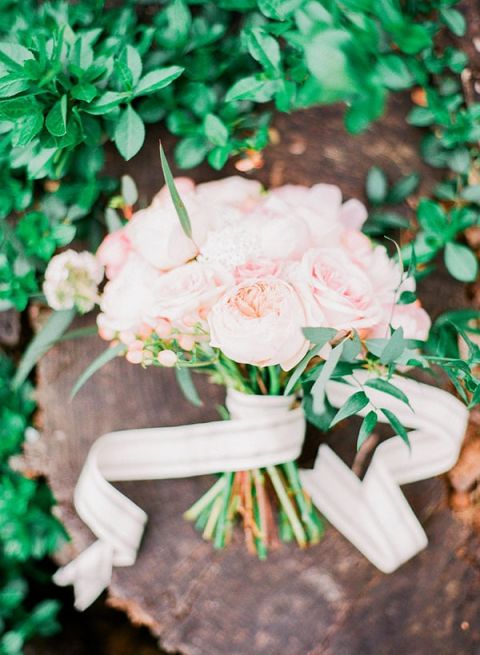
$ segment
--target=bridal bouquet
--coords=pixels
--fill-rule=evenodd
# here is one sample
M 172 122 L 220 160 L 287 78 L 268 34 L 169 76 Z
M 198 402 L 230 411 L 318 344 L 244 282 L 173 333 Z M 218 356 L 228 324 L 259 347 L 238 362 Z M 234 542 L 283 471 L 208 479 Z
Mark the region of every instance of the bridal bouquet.
M 199 185 L 186 178 L 170 179 L 148 207 L 137 211 L 124 226 L 106 237 L 96 254 L 96 263 L 104 266 L 108 280 L 98 300 L 101 311 L 97 319 L 100 336 L 109 341 L 134 365 L 174 367 L 182 389 L 193 402 L 200 403 L 190 372 L 205 373 L 234 393 L 279 397 L 293 409 L 302 403 L 308 420 L 324 428 L 363 410 L 359 444 L 373 431 L 380 411 L 407 443 L 409 435 L 392 412 L 373 406 L 362 388 L 335 413 L 329 405 L 324 385 L 331 378 L 348 382 L 359 368 L 372 373 L 366 384 L 408 403 L 404 393 L 390 381 L 393 371 L 417 358 L 416 342 L 426 339 L 431 321 L 414 296 L 415 283 L 389 255 L 383 246 L 375 245 L 360 231 L 368 212 L 355 198 L 343 203 L 340 188 L 325 184 L 308 187 L 288 185 L 266 192 L 258 182 L 232 177 Z M 212 488 L 185 513 L 219 549 L 230 541 L 236 518 L 242 519 L 248 549 L 262 557 L 279 539 L 295 539 L 301 547 L 319 540 L 323 532 L 322 520 L 302 486 L 296 463 L 291 461 L 258 469 L 221 473 Z

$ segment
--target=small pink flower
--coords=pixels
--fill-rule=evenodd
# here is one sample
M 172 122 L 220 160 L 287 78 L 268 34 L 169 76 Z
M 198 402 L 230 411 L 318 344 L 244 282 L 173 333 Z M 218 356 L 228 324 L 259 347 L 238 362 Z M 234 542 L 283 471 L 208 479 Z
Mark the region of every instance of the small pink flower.
M 160 364 L 165 367 L 174 367 L 178 360 L 176 353 L 170 350 L 163 350 L 158 354 L 157 359 Z
M 106 269 L 106 274 L 109 279 L 116 277 L 126 262 L 131 249 L 131 244 L 125 232 L 125 230 L 121 229 L 106 236 L 97 251 L 96 256 L 98 260 Z
M 190 351 L 193 350 L 196 341 L 194 336 L 189 334 L 183 334 L 178 336 L 177 340 L 181 348 L 186 351 Z
M 143 358 L 143 343 L 137 339 L 128 346 L 128 350 L 126 354 L 126 360 L 133 364 L 138 364 L 142 362 Z
M 172 330 L 172 326 L 170 321 L 166 319 L 158 319 L 155 325 L 154 332 L 162 339 L 167 339 L 171 336 Z

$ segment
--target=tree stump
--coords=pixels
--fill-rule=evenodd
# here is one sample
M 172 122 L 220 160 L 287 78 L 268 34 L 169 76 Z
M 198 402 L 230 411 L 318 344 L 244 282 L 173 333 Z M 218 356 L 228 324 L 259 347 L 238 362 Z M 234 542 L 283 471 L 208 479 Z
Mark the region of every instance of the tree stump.
M 446 506 L 444 481 L 436 479 L 408 486 L 408 496 L 430 539 L 429 548 L 389 577 L 380 573 L 331 527 L 320 544 L 305 551 L 285 545 L 261 562 L 246 553 L 239 532 L 232 546 L 216 552 L 181 515 L 212 483 L 211 476 L 177 480 L 122 483 L 117 486 L 149 514 L 149 521 L 136 565 L 115 570 L 106 602 L 127 612 L 132 621 L 148 626 L 164 649 L 184 655 L 348 655 L 368 653 L 422 655 L 430 651 L 440 655 L 471 655 L 480 637 L 477 602 L 479 570 L 470 564 L 473 538 L 468 528 L 457 523 Z M 69 392 L 82 370 L 106 346 L 96 336 L 59 343 L 38 365 L 38 396 L 43 436 L 29 451 L 30 464 L 47 476 L 57 498 L 60 516 L 71 536 L 71 545 L 58 557 L 63 563 L 85 548 L 94 538 L 73 510 L 72 492 L 90 446 L 99 435 L 117 429 L 171 425 L 216 419 L 215 405 L 222 400 L 222 390 L 201 380 L 198 386 L 205 406 L 195 409 L 183 399 L 169 370 L 144 370 L 119 359 L 108 364 L 69 402 Z M 422 191 L 427 192 L 435 181 L 430 170 L 419 161 L 417 147 L 422 132 L 405 124 L 404 116 L 409 104 L 408 98 L 396 95 L 386 116 L 360 137 L 346 135 L 338 107 L 316 109 L 278 117 L 275 123 L 281 142 L 265 151 L 265 166 L 253 174 L 267 186 L 291 183 L 313 184 L 320 181 L 340 184 L 346 197 L 362 197 L 365 175 L 372 165 L 382 166 L 394 179 L 418 169 L 423 174 Z M 136 180 L 143 196 L 148 200 L 161 185 L 162 174 L 158 160 L 158 138 L 164 134 L 152 132 L 143 151 L 128 165 L 111 155 L 108 163 L 111 172 L 129 172 Z M 427 281 L 419 294 L 432 313 L 467 304 L 463 287 L 441 272 Z M 329 442 L 351 463 L 354 451 L 354 433 L 348 426 L 329 435 Z M 213 178 L 213 171 L 203 166 L 191 174 L 198 182 Z M 322 435 L 311 435 L 310 449 L 314 453 Z M 170 153 L 171 138 L 165 137 L 165 148 Z M 235 173 L 231 165 L 222 175 Z

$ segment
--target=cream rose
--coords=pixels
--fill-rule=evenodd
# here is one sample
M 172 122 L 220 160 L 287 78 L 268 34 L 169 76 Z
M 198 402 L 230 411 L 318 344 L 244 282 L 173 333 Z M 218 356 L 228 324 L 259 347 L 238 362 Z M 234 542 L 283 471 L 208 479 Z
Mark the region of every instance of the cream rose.
M 162 275 L 136 254 L 130 254 L 127 261 L 117 276 L 106 284 L 100 303 L 101 313 L 98 318 L 98 324 L 104 331 L 121 332 L 126 331 L 135 333 L 139 330 L 143 322 L 144 315 L 149 313 L 154 302 L 153 288 L 155 283 Z
M 246 179 L 240 176 L 231 176 L 220 180 L 199 184 L 196 188 L 196 197 L 201 202 L 205 202 L 209 205 L 219 205 L 229 208 L 234 208 L 242 212 L 246 212 L 250 210 L 260 201 L 263 196 L 263 188 L 260 182 Z
M 291 278 L 303 301 L 309 326 L 325 326 L 337 329 L 350 329 L 363 330 L 378 324 L 382 316 L 382 308 L 376 296 L 374 288 L 366 273 L 352 261 L 345 251 L 339 248 L 319 248 L 309 250 L 298 265 L 291 272 Z
M 257 281 L 242 283 L 226 293 L 213 307 L 208 317 L 212 346 L 219 348 L 226 356 L 237 362 L 260 366 L 280 364 L 284 370 L 289 370 L 297 364 L 307 351 L 308 343 L 304 337 L 301 329 L 305 322 L 305 316 L 301 302 L 293 286 L 279 278 L 268 277 Z
M 181 265 L 194 258 L 198 253 L 198 247 L 205 239 L 208 221 L 208 211 L 192 201 L 186 203 L 192 227 L 193 239 L 186 237 L 172 202 L 161 202 L 157 200 L 153 205 L 135 213 L 125 229 L 126 234 L 136 252 L 144 258 L 150 265 L 162 270 L 167 270 Z
M 151 289 L 153 300 L 145 317 L 147 323 L 155 326 L 159 320 L 166 319 L 178 327 L 183 328 L 204 320 L 212 306 L 233 282 L 233 277 L 222 269 L 216 269 L 208 265 L 194 261 L 181 266 L 159 276 Z

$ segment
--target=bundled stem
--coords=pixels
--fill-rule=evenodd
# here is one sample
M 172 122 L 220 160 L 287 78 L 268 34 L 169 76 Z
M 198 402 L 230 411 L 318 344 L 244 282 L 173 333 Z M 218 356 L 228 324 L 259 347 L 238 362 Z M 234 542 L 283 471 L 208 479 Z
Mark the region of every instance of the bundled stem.
M 247 550 L 261 559 L 265 559 L 270 548 L 278 546 L 278 535 L 284 541 L 291 541 L 293 537 L 301 548 L 319 542 L 324 529 L 322 520 L 301 485 L 296 462 L 245 471 L 222 473 L 214 485 L 184 515 L 187 520 L 194 521 L 205 539 L 213 541 L 215 548 L 221 549 L 230 543 L 235 520 L 240 520 L 243 525 Z

